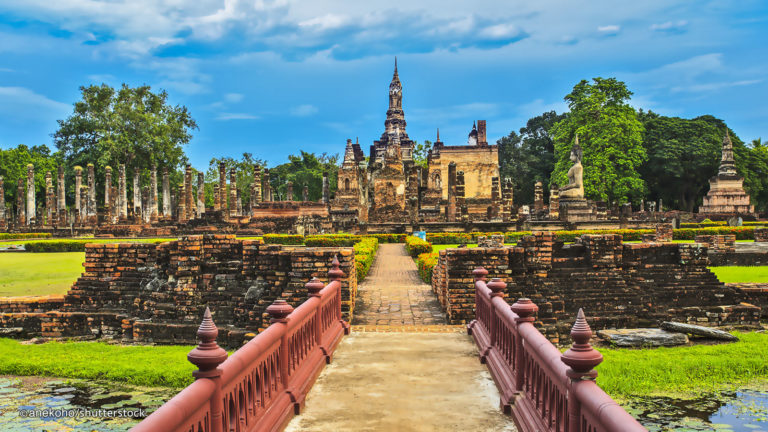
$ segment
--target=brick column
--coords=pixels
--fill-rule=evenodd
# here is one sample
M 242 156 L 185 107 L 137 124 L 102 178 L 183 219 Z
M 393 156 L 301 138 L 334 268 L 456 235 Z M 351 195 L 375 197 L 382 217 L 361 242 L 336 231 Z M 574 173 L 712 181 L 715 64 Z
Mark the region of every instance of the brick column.
M 139 169 L 135 167 L 134 171 L 133 182 L 133 217 L 136 223 L 140 223 L 142 219 L 142 206 L 141 197 L 140 176 Z
M 221 211 L 221 202 L 220 189 L 219 184 L 214 184 L 213 188 L 214 192 L 214 211 Z
M 66 210 L 65 187 L 65 179 L 64 166 L 60 165 L 58 167 L 57 190 L 57 214 L 58 224 L 62 226 L 66 226 Z
M 229 215 L 228 211 L 229 207 L 227 204 L 227 198 L 226 175 L 226 165 L 224 162 L 220 162 L 219 167 L 219 195 L 220 209 L 225 217 Z
M 308 185 L 305 184 L 303 188 L 302 200 L 305 202 L 309 201 L 308 197 L 309 197 Z
M 323 172 L 322 189 L 322 202 L 326 204 L 329 203 L 329 181 L 328 172 Z
M 448 168 L 448 203 L 446 209 L 446 222 L 453 222 L 457 221 L 457 207 L 456 184 L 457 180 L 456 165 L 454 162 L 450 162 Z
M 52 175 L 50 171 L 47 171 L 45 177 L 46 186 L 45 221 L 45 225 L 52 225 L 52 219 L 55 213 L 55 197 L 53 185 L 52 180 Z
M 86 211 L 87 216 L 89 223 L 96 225 L 97 220 L 96 190 L 95 177 L 95 168 L 93 163 L 89 163 L 87 166 L 87 177 L 88 197 Z
M 150 176 L 149 204 L 149 212 L 150 220 L 154 222 L 158 217 L 158 211 L 157 176 L 157 169 L 156 165 L 152 165 Z
M 197 180 L 198 185 L 197 196 L 197 217 L 201 219 L 205 212 L 205 190 L 204 173 L 198 171 Z
M 168 169 L 169 168 L 165 167 L 163 173 L 163 218 L 171 218 L 171 198 L 169 176 Z
M 105 166 L 105 180 L 104 203 L 104 207 L 106 215 L 105 221 L 107 224 L 111 224 L 113 220 L 114 214 L 114 210 L 111 204 L 112 200 L 111 192 L 112 188 L 112 168 L 109 166 Z
M 542 211 L 544 206 L 543 201 L 543 183 L 540 181 L 536 181 L 534 187 L 534 210 L 538 212 L 538 211 Z
M 196 215 L 196 202 L 194 198 L 194 192 L 192 186 L 192 169 L 190 164 L 187 164 L 185 168 L 185 191 L 184 202 L 186 209 L 186 219 L 188 220 L 193 219 Z
M 254 210 L 258 203 L 262 201 L 261 171 L 261 169 L 258 165 L 254 167 L 254 174 L 252 191 L 251 204 L 251 210 Z
M 26 212 L 26 224 L 31 225 L 35 223 L 36 207 L 35 196 L 34 173 L 34 167 L 32 164 L 28 164 L 27 169 L 27 186 L 26 193 L 27 201 L 26 203 L 27 207 Z
M 81 188 L 81 206 L 80 204 L 81 210 L 80 216 L 81 220 L 81 224 L 87 224 L 86 212 L 87 204 L 89 189 L 87 185 L 82 185 Z
M 79 165 L 74 168 L 75 172 L 75 215 L 76 213 L 75 219 L 76 223 L 83 223 L 83 214 L 84 212 L 81 206 L 81 196 L 80 196 L 82 188 L 82 169 Z
M 464 222 L 468 221 L 468 210 L 466 205 L 465 196 L 465 179 L 463 171 L 458 171 L 456 177 L 456 202 L 457 210 L 460 211 L 460 220 Z
M 185 198 L 184 200 L 185 194 L 184 185 L 180 185 L 179 188 L 178 198 L 177 215 L 177 221 L 181 223 L 186 222 L 186 218 L 187 212 L 186 214 Z
M 229 190 L 230 200 L 228 208 L 230 217 L 236 217 L 238 214 L 238 206 L 237 204 L 238 200 L 236 174 L 236 169 L 232 168 L 230 171 L 230 181 Z
M 549 208 L 549 215 L 550 219 L 559 219 L 559 189 L 557 184 L 551 183 L 550 187 Z
M 19 177 L 17 187 L 17 225 L 22 226 L 27 224 L 25 205 L 25 199 L 24 201 L 25 193 L 25 184 L 24 179 L 20 178 Z
M 287 184 L 287 192 L 286 201 L 294 201 L 293 187 L 293 183 L 290 181 L 288 181 Z
M 270 182 L 269 169 L 265 168 L 264 170 L 263 191 L 263 201 L 268 202 L 272 201 L 272 195 L 271 186 Z
M 127 193 L 126 172 L 126 168 L 125 164 L 119 164 L 119 186 L 118 198 L 119 212 L 119 220 L 124 221 L 127 217 Z
M 513 186 L 510 178 L 505 178 L 503 185 L 502 194 L 503 220 L 508 221 L 514 218 L 512 213 L 514 205 L 513 202 Z

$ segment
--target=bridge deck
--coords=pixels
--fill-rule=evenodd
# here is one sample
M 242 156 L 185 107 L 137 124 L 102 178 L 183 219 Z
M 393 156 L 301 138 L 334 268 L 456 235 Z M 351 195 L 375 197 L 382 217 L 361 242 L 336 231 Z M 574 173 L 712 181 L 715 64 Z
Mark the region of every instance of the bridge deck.
M 383 244 L 380 249 L 370 275 L 361 286 L 353 333 L 343 339 L 337 350 L 332 364 L 326 367 L 309 393 L 303 413 L 292 420 L 286 430 L 291 431 L 515 431 L 513 421 L 499 411 L 499 395 L 488 371 L 479 361 L 476 347 L 462 326 L 447 326 L 439 306 L 429 287 L 418 279 L 415 265 L 401 244 Z

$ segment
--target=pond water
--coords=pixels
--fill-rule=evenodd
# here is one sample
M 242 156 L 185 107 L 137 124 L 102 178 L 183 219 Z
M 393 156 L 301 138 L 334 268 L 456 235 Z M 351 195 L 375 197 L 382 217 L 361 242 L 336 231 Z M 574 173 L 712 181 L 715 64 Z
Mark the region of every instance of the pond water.
M 624 405 L 626 409 L 651 431 L 673 431 L 677 432 L 690 431 L 756 432 L 768 432 L 768 391 L 744 390 L 711 394 L 700 398 L 687 400 L 662 397 L 637 398 Z
M 140 416 L 142 412 L 147 415 L 176 394 L 176 390 L 161 388 L 144 388 L 112 383 L 104 383 L 88 381 L 34 377 L 0 377 L 0 431 L 126 431 L 142 419 L 133 417 Z

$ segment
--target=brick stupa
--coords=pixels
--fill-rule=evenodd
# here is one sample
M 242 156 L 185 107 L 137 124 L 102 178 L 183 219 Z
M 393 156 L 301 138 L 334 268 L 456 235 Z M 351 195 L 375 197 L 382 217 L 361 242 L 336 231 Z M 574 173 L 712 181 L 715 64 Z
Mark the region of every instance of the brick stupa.
M 754 206 L 750 204 L 750 198 L 743 188 L 743 177 L 739 176 L 736 170 L 734 159 L 733 146 L 727 130 L 722 145 L 722 155 L 718 174 L 710 179 L 710 188 L 703 200 L 703 204 L 699 209 L 700 214 L 722 215 L 749 214 L 754 213 Z

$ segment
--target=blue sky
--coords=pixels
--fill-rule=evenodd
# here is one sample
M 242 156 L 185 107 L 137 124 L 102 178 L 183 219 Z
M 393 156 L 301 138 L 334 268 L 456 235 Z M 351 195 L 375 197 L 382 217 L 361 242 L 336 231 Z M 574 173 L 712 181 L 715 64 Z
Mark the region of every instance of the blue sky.
M 433 141 L 437 127 L 445 144 L 463 144 L 474 120 L 487 119 L 490 142 L 524 126 L 526 120 L 547 110 L 565 111 L 563 97 L 581 79 L 613 76 L 626 82 L 634 94 L 632 104 L 664 114 L 686 117 L 711 114 L 724 119 L 743 140 L 768 139 L 768 7 L 764 1 L 602 1 L 495 1 L 415 0 L 408 2 L 379 1 L 200 0 L 194 1 L 0 0 L 0 146 L 49 144 L 58 119 L 66 118 L 79 96 L 78 86 L 94 83 L 148 85 L 168 90 L 172 104 L 187 105 L 200 127 L 186 151 L 195 167 L 205 167 L 211 157 L 250 152 L 276 165 L 302 150 L 343 154 L 345 139 L 358 137 L 365 148 L 382 134 L 394 56 L 398 56 L 400 76 L 404 87 L 403 105 L 411 139 Z

